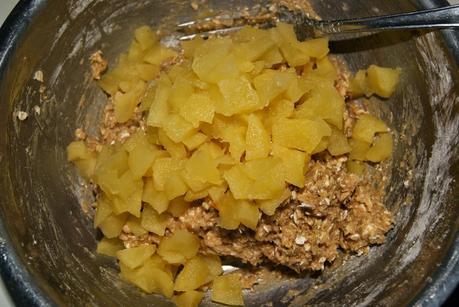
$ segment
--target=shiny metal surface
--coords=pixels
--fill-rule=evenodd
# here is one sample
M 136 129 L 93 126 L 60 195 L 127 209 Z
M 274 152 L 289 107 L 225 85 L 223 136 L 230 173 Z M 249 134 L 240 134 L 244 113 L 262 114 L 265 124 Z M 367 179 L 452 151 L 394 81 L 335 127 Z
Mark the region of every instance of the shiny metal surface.
M 306 27 L 312 27 L 317 29 L 320 33 L 327 34 L 332 34 L 346 32 L 364 32 L 382 30 L 424 29 L 447 28 L 455 28 L 459 27 L 459 5 L 453 5 L 453 6 L 438 8 L 407 13 L 361 18 L 355 18 L 344 20 L 328 20 L 318 21 L 308 18 L 304 18 L 297 21 L 302 23 L 297 25 L 300 27 L 303 22 Z
M 371 32 L 395 30 L 406 30 L 410 29 L 414 30 L 431 29 L 459 28 L 459 5 L 453 5 L 451 6 L 438 8 L 412 12 L 407 13 L 358 18 L 327 20 L 319 20 L 312 18 L 301 12 L 289 10 L 288 8 L 282 6 L 277 15 L 280 21 L 294 24 L 297 30 L 305 33 L 304 37 L 313 37 L 345 33 L 364 32 Z M 189 34 L 180 37 L 180 40 L 188 40 L 192 39 L 197 35 L 208 37 L 210 35 L 230 33 L 239 30 L 242 26 L 230 26 L 220 29 L 209 31 L 199 31 L 196 25 L 202 22 L 212 21 L 214 17 L 209 17 L 204 19 L 182 23 L 177 26 L 178 30 Z M 254 25 L 265 26 L 268 22 L 260 20 Z M 240 19 L 239 16 L 232 20 Z
M 112 64 L 120 52 L 128 47 L 134 27 L 145 24 L 167 30 L 196 16 L 188 1 L 118 0 L 23 0 L 0 32 L 0 189 L 0 270 L 18 306 L 141 306 L 145 305 L 170 306 L 170 302 L 159 296 L 147 296 L 118 278 L 116 266 L 113 260 L 95 255 L 97 232 L 93 230 L 91 220 L 80 208 L 80 201 L 92 197 L 85 193 L 75 169 L 65 161 L 65 147 L 72 139 L 75 128 L 83 126 L 93 133 L 97 133 L 96 124 L 106 98 L 90 79 L 88 58 L 90 54 L 101 48 Z M 347 40 L 338 40 L 331 43 L 332 51 L 347 62 L 353 71 L 374 63 L 385 66 L 400 66 L 403 70 L 402 83 L 396 97 L 386 102 L 371 99 L 367 106 L 389 121 L 397 134 L 391 185 L 386 201 L 396 216 L 396 228 L 390 232 L 386 245 L 373 248 L 368 257 L 350 257 L 339 267 L 329 267 L 324 273 L 268 284 L 246 295 L 247 306 L 258 306 L 270 301 L 275 306 L 401 306 L 411 304 L 419 306 L 440 304 L 458 281 L 459 244 L 458 240 L 459 192 L 459 156 L 458 149 L 459 105 L 458 70 L 452 54 L 456 54 L 454 32 L 445 32 L 445 37 L 437 32 L 388 32 Z M 315 0 L 310 2 L 322 19 L 332 19 L 409 12 L 417 8 L 440 5 L 442 1 L 353 0 L 325 1 Z M 251 3 L 247 1 L 215 1 L 208 2 L 214 9 L 232 9 Z M 41 83 L 32 78 L 37 70 L 43 70 L 45 91 L 40 90 Z M 14 117 L 18 111 L 26 111 L 30 115 L 24 122 Z M 454 47 L 451 53 L 446 46 Z

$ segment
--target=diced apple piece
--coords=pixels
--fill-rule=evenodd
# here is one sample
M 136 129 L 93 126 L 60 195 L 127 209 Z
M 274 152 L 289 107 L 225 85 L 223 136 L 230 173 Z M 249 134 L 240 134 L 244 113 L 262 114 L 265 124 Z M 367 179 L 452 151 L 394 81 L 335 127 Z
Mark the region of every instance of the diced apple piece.
M 179 217 L 185 213 L 191 205 L 189 202 L 185 201 L 183 197 L 178 197 L 170 202 L 169 206 L 168 211 L 173 217 Z
M 173 302 L 179 307 L 198 307 L 204 296 L 204 293 L 202 292 L 191 290 L 192 291 L 187 291 L 181 294 L 175 295 L 172 299 Z
M 110 239 L 118 237 L 121 233 L 122 229 L 125 224 L 128 217 L 128 213 L 123 213 L 119 215 L 110 214 L 99 226 L 98 226 L 101 230 L 105 237 L 109 238 Z
M 183 142 L 188 150 L 191 151 L 197 148 L 208 140 L 208 136 L 200 132 L 198 132 L 190 136 L 183 140 Z
M 207 187 L 206 183 L 207 184 L 221 184 L 221 176 L 219 170 L 218 170 L 216 161 L 212 158 L 210 154 L 205 151 L 201 150 L 197 150 L 190 158 L 185 164 L 184 173 L 185 180 L 192 190 L 196 192 L 201 190 Z
M 225 304 L 230 305 L 244 305 L 243 297 L 242 292 L 242 287 L 240 277 L 235 273 L 216 277 L 213 283 L 211 299 L 216 302 Z
M 168 237 L 163 238 L 158 248 L 157 253 L 165 260 L 169 263 L 174 264 L 184 264 L 187 260 L 192 258 L 196 255 L 199 248 L 200 244 L 199 238 L 195 235 L 185 230 L 177 230 L 175 233 Z
M 328 148 L 327 148 L 331 155 L 336 156 L 342 155 L 350 152 L 352 148 L 351 147 L 348 142 L 347 137 L 340 131 L 336 129 L 333 129 L 332 132 L 331 136 L 329 137 L 329 141 Z
M 180 72 L 173 82 L 170 93 L 169 98 L 169 104 L 174 113 L 178 113 L 182 107 L 186 104 L 189 99 L 193 94 L 193 87 L 192 82 L 183 76 L 186 71 Z M 172 74 L 170 72 L 169 76 Z
M 224 105 L 216 105 L 216 112 L 220 113 L 226 116 L 231 116 L 235 114 L 257 110 L 263 108 L 264 104 L 260 104 L 260 100 L 257 93 L 253 88 L 249 80 L 244 77 L 237 77 L 239 78 L 227 79 L 218 82 L 219 91 L 220 90 L 223 97 L 223 101 L 219 101 Z
M 129 268 L 134 269 L 138 267 L 144 263 L 149 257 L 153 255 L 156 249 L 155 245 L 139 245 L 141 246 L 121 250 L 116 253 L 118 260 Z
M 147 125 L 157 127 L 161 127 L 162 123 L 169 113 L 169 109 L 168 100 L 170 93 L 170 85 L 164 82 L 158 82 L 158 84 L 155 93 L 155 97 L 151 104 L 151 106 L 148 115 L 147 121 Z
M 366 158 L 367 153 L 370 148 L 370 143 L 368 142 L 363 141 L 355 139 L 350 139 L 349 143 L 351 147 L 351 151 L 349 157 L 350 159 L 364 161 Z
M 172 158 L 160 158 L 156 159 L 153 165 L 153 180 L 155 189 L 160 191 L 164 191 L 166 182 L 169 178 L 174 172 L 179 171 L 183 168 L 185 161 L 180 159 Z
M 163 151 L 157 149 L 153 146 L 149 144 L 145 137 L 145 139 L 141 141 L 134 145 L 133 149 L 129 152 L 128 163 L 130 169 L 135 178 L 139 178 L 143 177 L 152 166 L 155 159 L 159 157 L 163 157 L 167 155 L 167 153 Z
M 353 97 L 358 97 L 363 95 L 370 96 L 372 93 L 370 89 L 369 88 L 368 82 L 365 70 L 359 70 L 351 81 L 350 84 L 350 93 L 351 91 Z
M 150 64 L 159 65 L 166 60 L 169 59 L 173 58 L 177 56 L 177 52 L 171 49 L 165 47 L 159 44 L 157 45 L 156 45 L 147 52 L 143 58 L 144 61 Z
M 145 206 L 142 213 L 141 218 L 141 225 L 143 228 L 160 236 L 164 236 L 165 231 L 166 227 L 170 220 L 170 215 L 166 213 L 159 214 L 156 210 L 149 206 Z
M 227 185 L 224 185 L 220 186 L 214 186 L 208 189 L 208 194 L 211 199 L 215 202 L 218 202 L 227 190 L 228 189 Z
M 296 186 L 300 188 L 304 188 L 305 176 L 305 170 L 306 162 L 309 162 L 309 156 L 305 153 L 294 149 L 290 149 L 279 145 L 275 145 L 272 152 L 273 156 L 277 157 L 281 159 L 283 164 L 283 169 L 285 181 Z
M 185 146 L 181 143 L 177 143 L 171 140 L 162 129 L 158 129 L 158 138 L 159 142 L 173 158 L 180 159 L 184 158 L 187 156 L 187 152 Z
M 177 170 L 170 173 L 168 177 L 165 182 L 164 189 L 164 191 L 168 199 L 168 200 L 172 200 L 178 197 L 183 195 L 188 191 L 188 187 L 183 178 L 181 174 L 181 170 Z
M 287 90 L 294 81 L 295 81 L 296 77 L 294 73 L 277 71 L 275 70 L 266 70 L 261 74 L 254 78 L 253 82 L 256 90 L 260 99 L 260 103 L 263 107 L 267 106 L 270 102 Z
M 216 255 L 201 255 L 200 257 L 204 259 L 207 265 L 211 279 L 213 280 L 215 276 L 217 276 L 223 273 L 222 265 L 220 257 Z
M 185 139 L 195 133 L 195 128 L 181 116 L 176 114 L 170 114 L 165 120 L 163 124 L 163 128 L 165 132 L 170 139 L 176 143 L 182 142 Z
M 332 84 L 323 84 L 311 90 L 308 97 L 304 103 L 298 107 L 295 113 L 295 118 L 315 119 L 319 118 L 325 120 L 332 125 L 341 130 L 343 126 L 344 98 L 340 95 Z
M 204 190 L 202 191 L 195 192 L 191 191 L 187 191 L 187 192 L 185 195 L 184 200 L 190 202 L 201 199 L 203 199 L 208 196 L 208 191 L 206 190 Z
M 348 172 L 359 176 L 363 176 L 365 174 L 366 170 L 366 166 L 363 162 L 359 161 L 352 160 L 348 160 L 346 164 L 346 165 Z
M 148 26 L 141 26 L 135 30 L 135 38 L 142 48 L 144 50 L 148 49 L 152 47 L 156 44 L 159 43 L 159 39 L 155 32 L 153 32 L 151 28 Z
M 210 274 L 208 266 L 205 260 L 201 256 L 196 256 L 186 262 L 182 270 L 176 278 L 175 282 L 174 291 L 187 291 L 194 290 L 205 284 L 207 282 L 209 274 Z
M 240 223 L 237 216 L 235 208 L 236 201 L 230 192 L 227 192 L 220 198 L 218 202 L 216 202 L 216 206 L 219 212 L 219 226 L 225 229 L 229 230 L 233 230 L 238 228 Z
M 272 130 L 274 144 L 301 150 L 311 154 L 313 151 L 321 141 L 322 137 L 331 135 L 331 128 L 324 122 L 319 120 L 297 119 L 279 119 L 274 124 Z
M 114 106 L 115 110 L 115 119 L 120 123 L 124 123 L 128 121 L 133 115 L 135 108 L 139 101 L 141 95 L 145 92 L 146 86 L 145 82 L 139 80 L 133 87 L 129 92 L 124 93 L 124 94 L 120 92 L 116 93 L 113 99 Z
M 286 200 L 291 196 L 291 191 L 287 188 L 285 188 L 283 192 L 277 197 L 272 199 L 265 200 L 261 200 L 257 201 L 257 203 L 261 211 L 265 214 L 269 216 L 270 216 L 274 215 L 277 208 Z
M 264 127 L 262 122 L 260 118 L 254 114 L 250 114 L 248 118 L 248 126 L 246 136 L 246 160 L 251 160 L 255 159 L 264 158 L 268 156 L 270 152 L 271 148 L 271 141 L 270 136 Z
M 384 98 L 389 98 L 395 91 L 400 79 L 401 69 L 394 69 L 376 66 L 377 65 L 371 65 L 367 71 L 368 84 L 372 91 L 377 95 Z
M 330 137 L 326 136 L 322 138 L 320 142 L 317 146 L 313 151 L 311 154 L 312 155 L 318 154 L 321 153 L 327 149 L 329 145 L 329 138 Z
M 180 115 L 191 124 L 195 128 L 199 127 L 200 122 L 212 123 L 215 111 L 215 105 L 208 95 L 200 94 L 195 93 L 189 96 L 180 109 Z
M 393 141 L 392 136 L 388 133 L 382 133 L 378 136 L 377 136 L 372 145 L 366 154 L 366 160 L 373 162 L 380 162 L 386 160 L 392 156 L 393 146 Z
M 96 252 L 99 254 L 108 256 L 113 257 L 115 257 L 117 252 L 120 250 L 124 249 L 124 246 L 121 240 L 117 238 L 110 239 L 104 238 L 102 238 L 102 240 L 98 242 Z
M 94 228 L 98 227 L 101 223 L 105 221 L 105 219 L 111 215 L 113 211 L 110 204 L 107 199 L 102 198 L 98 198 L 97 203 L 96 212 L 94 218 Z
M 131 215 L 128 219 L 125 226 L 127 226 L 129 230 L 129 232 L 133 234 L 138 237 L 148 233 L 148 231 L 144 228 L 142 227 L 141 223 L 141 219 L 137 217 Z
M 257 206 L 253 202 L 245 200 L 238 200 L 234 209 L 236 211 L 235 215 L 237 220 L 242 224 L 247 227 L 253 230 L 256 230 L 257 225 L 261 215 Z
M 388 132 L 388 127 L 383 121 L 376 117 L 371 115 L 366 114 L 359 117 L 353 128 L 352 133 L 352 138 L 365 142 L 372 143 L 374 137 L 376 133 L 383 132 Z
M 145 182 L 145 183 L 142 196 L 142 201 L 146 202 L 149 204 L 160 214 L 164 212 L 168 209 L 169 203 L 169 201 L 167 195 L 163 191 L 159 191 L 155 189 L 154 185 L 153 180 L 149 178 Z
M 192 66 L 193 71 L 197 74 L 200 79 L 207 82 L 214 82 L 208 77 L 211 72 L 219 63 L 229 53 L 232 43 L 231 39 L 228 37 L 223 38 L 212 38 L 204 41 L 195 48 L 193 61 Z
M 89 159 L 93 157 L 92 153 L 89 150 L 86 145 L 83 141 L 77 141 L 70 143 L 67 147 L 67 160 L 70 161 L 82 160 Z

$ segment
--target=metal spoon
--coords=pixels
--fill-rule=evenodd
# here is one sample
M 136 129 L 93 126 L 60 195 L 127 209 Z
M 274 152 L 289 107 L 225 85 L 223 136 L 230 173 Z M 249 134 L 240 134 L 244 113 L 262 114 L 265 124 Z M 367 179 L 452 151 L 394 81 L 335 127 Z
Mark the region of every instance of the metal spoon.
M 337 20 L 318 20 L 307 17 L 305 14 L 291 11 L 282 6 L 278 13 L 278 20 L 293 24 L 299 32 L 305 33 L 312 37 L 342 33 L 383 31 L 392 30 L 417 29 L 452 28 L 459 27 L 459 5 L 455 5 L 445 7 L 407 13 L 360 18 Z M 244 23 L 245 18 L 232 18 L 228 17 L 218 19 L 225 21 L 231 20 L 230 26 L 226 26 L 213 30 L 200 30 L 198 25 L 206 22 L 210 22 L 216 18 L 214 17 L 201 20 L 183 23 L 178 25 L 179 32 L 184 33 L 179 40 L 189 40 L 197 36 L 221 35 L 236 31 L 242 28 Z M 250 20 L 249 24 L 256 25 L 263 27 L 268 27 L 273 25 L 272 21 L 254 19 Z

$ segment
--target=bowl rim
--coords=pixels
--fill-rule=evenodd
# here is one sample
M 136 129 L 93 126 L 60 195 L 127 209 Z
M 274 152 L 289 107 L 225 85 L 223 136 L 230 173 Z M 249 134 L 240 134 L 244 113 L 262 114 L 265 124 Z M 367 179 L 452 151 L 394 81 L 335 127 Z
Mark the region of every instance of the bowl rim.
M 27 270 L 18 254 L 13 248 L 12 242 L 5 227 L 4 222 L 0 219 L 0 274 L 13 302 L 18 306 L 57 306 L 56 302 L 42 289 L 37 285 L 31 273 Z M 457 231 L 455 239 L 441 264 L 433 275 L 431 279 L 417 295 L 409 305 L 413 306 L 439 306 L 445 302 L 459 284 L 459 235 Z M 0 28 L 0 76 L 2 76 L 18 42 L 35 16 L 48 0 L 20 0 Z M 442 34 L 450 52 L 459 67 L 459 30 L 441 30 Z M 420 7 L 427 8 L 441 7 L 449 5 L 447 0 L 416 0 Z

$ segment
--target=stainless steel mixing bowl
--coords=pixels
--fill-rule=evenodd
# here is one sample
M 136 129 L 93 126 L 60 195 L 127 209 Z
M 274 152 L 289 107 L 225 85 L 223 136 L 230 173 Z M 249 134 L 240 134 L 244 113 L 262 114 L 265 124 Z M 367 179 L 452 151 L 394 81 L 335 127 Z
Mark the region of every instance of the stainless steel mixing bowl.
M 160 296 L 144 294 L 119 279 L 114 261 L 94 254 L 97 232 L 92 228 L 90 218 L 80 209 L 79 200 L 87 197 L 74 169 L 65 159 L 65 147 L 73 138 L 73 130 L 81 125 L 96 134 L 95 124 L 105 100 L 104 94 L 90 80 L 88 58 L 90 54 L 101 48 L 112 64 L 117 54 L 128 47 L 134 27 L 145 24 L 163 27 L 194 18 L 195 14 L 187 0 L 104 0 L 28 0 L 20 2 L 0 32 L 0 270 L 17 306 L 51 305 L 74 306 L 164 306 L 172 304 Z M 342 266 L 329 268 L 322 274 L 271 284 L 245 296 L 247 305 L 254 306 L 269 302 L 274 306 L 343 306 L 366 305 L 372 306 L 439 305 L 459 281 L 458 253 L 459 249 L 458 228 L 459 205 L 458 162 L 459 94 L 457 62 L 459 51 L 456 31 L 385 33 L 332 42 L 332 51 L 345 59 L 353 71 L 373 63 L 385 66 L 397 66 L 403 68 L 403 77 L 396 97 L 387 102 L 372 100 L 368 106 L 380 113 L 398 133 L 392 171 L 392 182 L 387 195 L 387 203 L 396 216 L 396 227 L 389 233 L 387 243 L 372 249 L 368 257 L 351 257 Z M 349 17 L 408 11 L 447 4 L 440 0 L 399 1 L 395 0 L 311 0 L 312 5 L 323 18 Z M 251 3 L 247 1 L 215 1 L 209 1 L 211 7 L 229 9 Z M 22 122 L 16 118 L 17 111 L 26 111 L 30 116 Z M 34 71 L 43 70 L 44 84 L 34 79 Z

